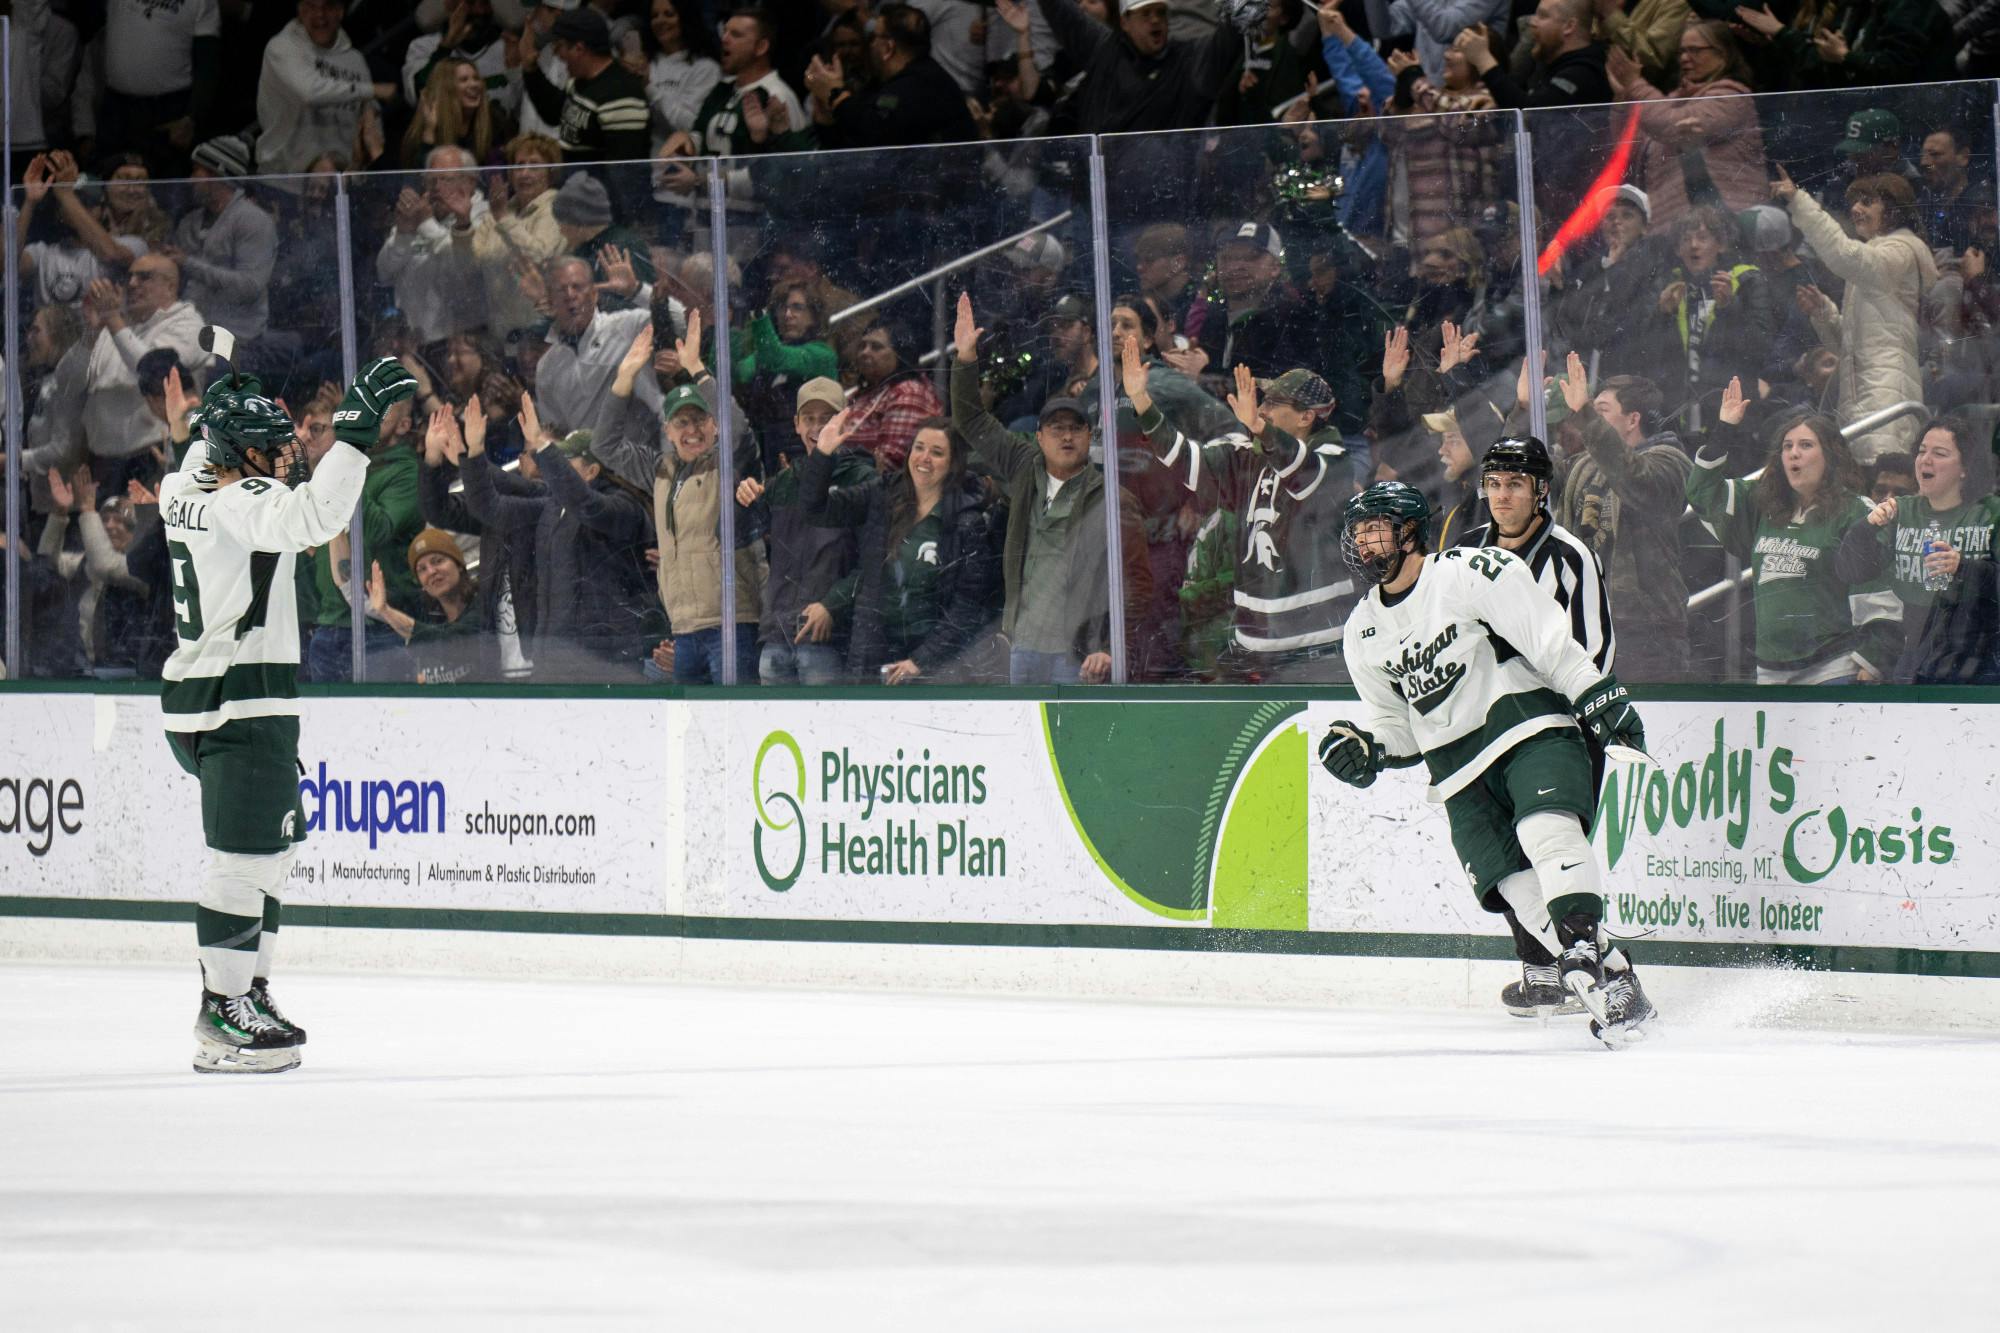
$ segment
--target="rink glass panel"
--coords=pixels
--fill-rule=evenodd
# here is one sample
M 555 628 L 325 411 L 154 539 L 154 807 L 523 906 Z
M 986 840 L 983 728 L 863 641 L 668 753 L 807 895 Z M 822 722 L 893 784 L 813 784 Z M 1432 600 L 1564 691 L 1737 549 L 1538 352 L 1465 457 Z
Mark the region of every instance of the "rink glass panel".
M 1573 347 L 1586 354 L 1593 388 L 1659 328 L 1658 297 L 1580 308 L 1577 288 L 1601 263 L 1605 241 L 1588 208 L 1593 187 L 1630 183 L 1646 189 L 1656 211 L 1643 240 L 1673 261 L 1671 176 L 1688 177 L 1683 154 L 1660 155 L 1628 104 L 1529 113 L 1399 118 L 1102 138 L 1108 215 L 1089 216 L 1090 140 L 767 157 L 730 162 L 726 247 L 709 236 L 706 166 L 676 187 L 653 162 L 594 167 L 625 236 L 665 274 L 656 285 L 686 308 L 702 303 L 676 282 L 688 254 L 726 248 L 741 273 L 727 318 L 732 339 L 755 321 L 792 239 L 808 237 L 826 283 L 863 299 L 1044 221 L 1062 253 L 989 258 L 885 302 L 919 359 L 949 340 L 950 304 L 961 282 L 972 288 L 982 327 L 981 376 L 997 406 L 1030 419 L 1075 321 L 1054 317 L 1064 294 L 1093 306 L 1100 262 L 1112 297 L 1141 286 L 1135 246 L 1148 226 L 1167 221 L 1189 233 L 1189 308 L 1222 283 L 1215 236 L 1255 217 L 1284 239 L 1283 282 L 1328 312 L 1313 323 L 1305 357 L 1334 387 L 1345 444 L 1369 449 L 1368 475 L 1392 458 L 1437 477 L 1437 438 L 1418 424 L 1365 437 L 1387 328 L 1437 319 L 1418 240 L 1437 194 L 1396 167 L 1424 154 L 1423 126 L 1476 147 L 1477 171 L 1443 175 L 1453 223 L 1471 234 L 1465 282 L 1485 294 L 1478 372 L 1489 404 L 1506 405 L 1525 327 L 1520 297 L 1536 301 L 1552 376 Z M 349 177 L 344 198 L 328 177 L 249 183 L 276 220 L 280 246 L 268 289 L 270 332 L 251 343 L 258 372 L 295 409 L 374 354 L 409 355 L 450 403 L 481 384 L 499 457 L 518 447 L 512 416 L 548 345 L 547 317 L 516 285 L 520 246 L 474 255 L 458 301 L 425 298 L 423 284 L 382 271 L 405 187 L 434 215 L 457 185 L 412 171 Z M 1127 678 L 1135 682 L 1233 679 L 1219 653 L 1230 637 L 1229 581 L 1248 544 L 1220 545 L 1218 510 L 1185 503 L 1120 423 L 1119 481 L 1144 529 L 1145 577 L 1126 550 Z M 1843 213 L 1852 164 L 1836 147 L 1858 117 L 1893 115 L 1901 160 L 1915 167 L 1928 130 L 1951 123 L 1968 137 L 1974 183 L 1991 189 L 1993 88 L 1985 83 L 1728 99 L 1745 111 L 1743 140 Z M 14 677 L 154 677 L 171 641 L 171 593 L 142 504 L 120 632 L 107 635 L 101 598 L 90 629 L 114 650 L 89 663 L 51 607 L 64 591 L 62 561 L 44 579 L 31 562 L 49 497 L 45 476 L 29 477 L 24 494 L 25 537 L 6 551 L 24 586 L 8 617 L 22 621 L 23 660 L 9 664 Z M 558 634 L 531 670 L 490 646 L 429 670 L 375 623 L 362 668 L 367 681 L 647 681 L 651 570 L 642 545 L 621 570 L 627 634 L 580 644 Z M 1751 601 L 1705 531 L 1685 521 L 1679 572 L 1693 601 L 1686 681 L 1753 679 Z M 1964 408 L 1989 427 L 1993 350 L 1978 331 L 1929 316 L 1919 333 L 1920 397 L 1930 412 Z M 50 424 L 86 417 L 46 405 L 65 347 L 44 347 L 34 326 L 38 283 L 30 277 L 20 295 L 21 446 L 39 448 Z M 1514 125 L 1524 124 L 1533 142 L 1533 234 L 1543 285 L 1523 290 L 1503 217 L 1515 216 Z M 304 661 L 316 623 L 331 631 L 318 661 L 336 676 L 353 657 L 338 641 L 357 614 L 330 579 L 300 578 Z M 1372 159 L 1386 162 L 1387 244 L 1354 223 Z M 488 538 L 461 514 L 454 531 L 470 572 L 484 584 L 501 576 Z M 407 575 L 409 532 L 390 529 L 374 551 L 364 532 L 352 558 Z M 1674 384 L 1668 407 L 1694 432 L 1721 386 Z M 1714 169 L 1693 196 L 1729 187 L 1731 208 L 1763 201 L 1754 175 Z M 601 586 L 552 587 L 524 566 L 522 601 L 564 607 Z M 126 480 L 122 441 L 108 454 L 88 449 L 101 505 Z M 992 641 L 953 670 L 963 680 L 1003 679 L 1005 657 Z M 470 189 L 484 207 L 509 180 L 546 171 L 482 167 Z M 169 219 L 197 206 L 187 181 L 147 185 Z M 1578 444 L 1553 391 L 1548 432 L 1559 451 Z M 754 389 L 747 410 L 722 409 L 732 439 L 759 425 Z M 1216 423 L 1228 428 L 1225 385 L 1197 377 Z M 1412 377 L 1434 372 L 1438 347 L 1414 338 Z M 1810 350 L 1817 338 L 1778 327 L 1769 348 Z M 340 212 L 349 219 L 351 288 L 341 291 Z M 791 424 L 766 411 L 757 459 Z M 422 456 L 421 424 L 384 447 Z M 1668 354 L 1640 364 L 1669 378 L 1686 367 Z M 627 478 L 635 497 L 651 510 L 651 478 Z M 1198 565 L 1198 539 L 1209 521 L 1210 562 Z M 64 550 L 80 557 L 80 524 L 71 524 Z M 1941 292 L 1955 279 L 1955 260 L 1940 259 Z M 42 205 L 35 235 L 54 225 L 55 207 Z M 1097 382 L 1115 395 L 1115 365 L 1105 364 Z M 1634 661 L 1623 675 L 1664 681 Z M 598 262 L 590 287 L 610 280 Z
M 1571 351 L 1581 356 L 1592 393 L 1614 375 L 1644 376 L 1662 390 L 1661 431 L 1673 431 L 1691 454 L 1699 445 L 1732 375 L 1755 399 L 1730 476 L 1741 476 L 1763 465 L 1783 418 L 1801 409 L 1824 409 L 1845 426 L 1855 414 L 1841 399 L 1841 372 L 1824 370 L 1829 348 L 1792 295 L 1806 281 L 1839 304 L 1846 285 L 1773 209 L 1770 185 L 1780 166 L 1852 236 L 1847 188 L 1859 175 L 1904 174 L 1918 200 L 1918 231 L 1930 246 L 1938 274 L 1914 323 L 1915 394 L 1925 410 L 1880 427 L 1882 452 L 1913 452 L 1928 418 L 1970 407 L 1976 426 L 1990 431 L 1994 350 L 1964 318 L 1961 253 L 1923 211 L 1921 157 L 1926 136 L 1949 125 L 1969 142 L 1973 203 L 1960 223 L 1992 240 L 1995 88 L 1989 83 L 1961 83 L 1797 94 L 1668 98 L 1524 113 L 1531 138 L 1546 374 L 1560 376 Z M 1753 682 L 1756 678 L 1754 601 L 1739 564 L 1690 513 L 1681 521 L 1680 572 L 1689 601 L 1685 671 L 1665 672 L 1622 650 L 1640 629 L 1621 620 L 1621 678 L 1642 682 Z M 1744 294 L 1716 311 L 1691 357 L 1673 284 L 1686 281 L 1690 262 Z M 1578 422 L 1565 420 L 1564 396 L 1553 385 L 1548 392 L 1551 444 L 1573 459 L 1584 451 Z M 1705 208 L 1726 233 L 1719 255 L 1689 246 L 1684 235 Z M 1651 216 L 1620 227 L 1613 193 L 1622 185 L 1642 190 Z M 1860 141 L 1884 140 L 1878 160 L 1840 148 L 1858 130 Z M 1786 234 L 1799 259 L 1781 262 L 1768 245 Z M 1613 544 L 1607 530 L 1599 552 L 1610 564 Z M 1572 525 L 1593 526 L 1573 508 Z
M 1524 328 L 1512 112 L 1484 112 L 1299 123 L 1103 138 L 1112 291 L 1150 296 L 1171 324 L 1141 334 L 1169 364 L 1149 374 L 1149 388 L 1173 427 L 1194 441 L 1244 433 L 1229 405 L 1234 364 L 1247 364 L 1261 381 L 1300 367 L 1321 376 L 1335 398 L 1326 445 L 1284 482 L 1275 523 L 1240 447 L 1217 450 L 1191 490 L 1186 456 L 1166 464 L 1167 441 L 1148 442 L 1121 391 L 1121 482 L 1138 501 L 1148 565 L 1126 575 L 1152 584 L 1135 630 L 1132 681 L 1327 684 L 1346 680 L 1338 642 L 1327 633 L 1342 623 L 1359 590 L 1339 556 L 1339 504 L 1360 485 L 1391 475 L 1423 488 L 1456 531 L 1466 525 L 1468 474 L 1440 454 L 1442 439 L 1422 418 L 1450 411 L 1479 446 L 1493 441 L 1511 405 Z M 1394 393 L 1382 381 L 1385 336 L 1398 326 L 1409 329 L 1409 365 Z M 1439 374 L 1446 324 L 1476 340 L 1472 357 Z M 1162 253 L 1183 237 L 1188 251 L 1184 278 Z M 1244 648 L 1243 637 L 1288 646 Z
M 404 431 L 378 451 L 414 454 L 425 504 L 415 517 L 400 507 L 367 558 L 400 573 L 400 596 L 436 618 L 435 605 L 415 585 L 410 544 L 426 526 L 450 531 L 480 586 L 477 629 L 456 637 L 429 626 L 407 645 L 379 624 L 370 628 L 365 668 L 369 682 L 645 683 L 653 649 L 667 637 L 651 562 L 653 489 L 661 444 L 659 380 L 649 358 L 623 397 L 613 387 L 619 360 L 650 329 L 656 354 L 672 354 L 690 307 L 678 277 L 690 249 L 705 245 L 707 163 L 692 163 L 686 191 L 656 186 L 651 162 L 562 169 L 531 163 L 479 170 L 373 174 L 352 184 L 352 241 L 358 363 L 395 355 L 413 367 L 426 388 Z M 475 393 L 488 426 L 484 464 L 427 452 L 427 419 L 438 404 L 461 418 Z M 526 436 L 530 403 L 541 431 L 556 438 L 567 475 L 551 476 Z
M 107 341 L 94 374 L 90 363 L 102 323 L 86 314 L 89 277 L 106 276 L 126 299 L 160 307 L 175 299 L 158 284 L 135 284 L 83 251 L 59 204 L 57 187 L 35 208 L 27 236 L 39 259 L 35 273 L 24 273 L 20 301 L 20 446 L 37 454 L 22 491 L 23 543 L 8 542 L 7 560 L 20 556 L 22 661 L 6 664 L 15 678 L 156 679 L 175 642 L 172 579 L 153 494 L 171 464 L 163 398 L 142 396 L 135 374 L 121 362 L 107 376 L 112 350 Z M 343 381 L 335 177 L 320 174 L 234 182 L 275 222 L 277 257 L 260 291 L 265 327 L 257 332 L 258 302 L 245 292 L 225 291 L 217 301 L 199 278 L 183 272 L 177 297 L 192 308 L 170 340 L 191 372 L 187 388 L 196 393 L 209 376 L 194 338 L 200 322 L 224 321 L 238 332 L 237 364 L 259 376 L 267 393 L 297 407 L 312 399 L 322 381 Z M 119 237 L 135 236 L 145 252 L 177 248 L 180 220 L 202 211 L 197 181 L 127 179 L 74 186 L 80 201 Z M 82 517 L 71 511 L 59 532 L 51 529 L 51 464 L 69 481 L 72 505 L 92 508 L 110 546 L 93 587 Z M 16 210 L 27 202 L 24 186 L 10 195 Z
M 1008 642 L 1001 637 L 1008 482 L 1000 473 L 1016 463 L 980 446 L 989 431 L 953 432 L 953 448 L 965 450 L 967 475 L 957 507 L 983 510 L 992 586 L 986 596 L 967 596 L 968 575 L 951 570 L 953 597 L 936 612 L 953 623 L 897 634 L 893 605 L 906 572 L 857 568 L 870 537 L 857 504 L 824 557 L 811 566 L 797 557 L 802 511 L 789 469 L 804 458 L 799 389 L 816 374 L 830 374 L 846 385 L 856 435 L 839 477 L 860 477 L 840 490 L 883 488 L 879 504 L 890 506 L 907 470 L 907 454 L 922 418 L 952 415 L 955 311 L 961 294 L 970 294 L 978 327 L 976 412 L 1032 439 L 1043 403 L 1061 393 L 1080 397 L 1094 427 L 1097 389 L 1085 359 L 1097 253 L 1089 213 L 1089 140 L 1056 138 L 999 143 L 782 155 L 728 160 L 727 252 L 732 266 L 732 334 L 738 353 L 736 397 L 759 446 L 747 462 L 761 471 L 771 498 L 738 516 L 748 530 L 775 530 L 762 655 L 776 683 L 795 683 L 783 664 L 795 659 L 800 609 L 818 600 L 831 569 L 880 606 L 840 614 L 816 669 L 836 672 L 836 682 L 879 688 L 884 664 L 912 658 L 913 643 L 926 642 L 923 682 L 939 684 L 1005 684 L 1009 679 Z M 1102 575 L 1074 577 L 1066 590 L 1076 616 L 1100 622 L 1108 616 L 1110 589 Z M 1071 570 L 1104 570 L 1105 525 L 1100 521 L 1072 531 Z M 983 525 L 959 519 L 959 535 Z

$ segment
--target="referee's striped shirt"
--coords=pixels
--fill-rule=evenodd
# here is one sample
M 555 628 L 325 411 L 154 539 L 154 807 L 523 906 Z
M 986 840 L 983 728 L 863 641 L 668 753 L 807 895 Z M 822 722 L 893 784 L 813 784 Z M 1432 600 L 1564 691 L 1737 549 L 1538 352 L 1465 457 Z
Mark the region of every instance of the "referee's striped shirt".
M 1545 511 L 1537 515 L 1540 527 L 1528 544 L 1511 552 L 1526 562 L 1536 580 L 1569 614 L 1573 639 L 1586 651 L 1600 671 L 1608 673 L 1614 668 L 1615 640 L 1608 599 L 1608 590 L 1597 555 L 1581 540 L 1554 522 Z M 1472 529 L 1454 544 L 1463 547 L 1500 546 L 1498 530 L 1491 522 Z

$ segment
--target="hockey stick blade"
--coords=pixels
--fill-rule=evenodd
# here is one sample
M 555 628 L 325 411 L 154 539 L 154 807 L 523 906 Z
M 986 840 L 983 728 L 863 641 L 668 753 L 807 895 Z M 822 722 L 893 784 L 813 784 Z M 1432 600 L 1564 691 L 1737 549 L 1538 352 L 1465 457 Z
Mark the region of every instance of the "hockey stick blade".
M 1606 746 L 1604 751 L 1606 759 L 1621 763 L 1642 763 L 1651 765 L 1656 768 L 1661 766 L 1646 751 L 1632 746 L 1614 743 Z
M 233 334 L 223 326 L 210 324 L 204 326 L 198 331 L 197 342 L 201 349 L 212 354 L 220 365 L 224 374 L 234 377 L 237 373 L 233 360 L 236 341 Z

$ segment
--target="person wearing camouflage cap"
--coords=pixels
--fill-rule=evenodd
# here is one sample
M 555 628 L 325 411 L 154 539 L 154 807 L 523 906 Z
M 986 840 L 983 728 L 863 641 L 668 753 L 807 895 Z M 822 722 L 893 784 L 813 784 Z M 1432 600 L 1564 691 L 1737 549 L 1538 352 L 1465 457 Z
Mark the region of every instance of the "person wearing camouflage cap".
M 1359 589 L 1339 550 L 1342 507 L 1361 481 L 1356 461 L 1328 421 L 1336 400 L 1324 378 L 1307 368 L 1294 368 L 1261 383 L 1240 363 L 1230 401 L 1240 429 L 1204 444 L 1186 438 L 1151 398 L 1145 366 L 1135 344 L 1121 345 L 1120 378 L 1155 456 L 1176 473 L 1200 510 L 1233 510 L 1240 525 L 1233 590 L 1233 643 L 1217 663 L 1223 676 L 1266 681 L 1325 682 L 1345 679 L 1340 650 L 1342 625 Z

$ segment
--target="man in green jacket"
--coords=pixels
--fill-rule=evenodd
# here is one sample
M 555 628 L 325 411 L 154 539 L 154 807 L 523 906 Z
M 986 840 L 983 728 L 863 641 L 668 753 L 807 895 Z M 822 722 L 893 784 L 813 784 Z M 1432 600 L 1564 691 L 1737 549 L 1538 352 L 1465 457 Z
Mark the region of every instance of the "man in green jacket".
M 1053 397 L 1043 407 L 1036 433 L 1011 433 L 985 409 L 980 394 L 976 326 L 969 294 L 961 294 L 957 314 L 950 401 L 954 426 L 997 477 L 1010 505 L 1003 560 L 1005 591 L 1003 630 L 1011 642 L 1010 681 L 1017 684 L 1102 682 L 1110 678 L 1109 579 L 1103 512 L 1104 477 L 1089 457 L 1091 430 L 1081 403 L 1075 398 Z M 1151 581 L 1134 502 L 1122 496 L 1121 527 L 1126 553 L 1126 583 L 1137 585 L 1124 589 L 1129 605 L 1145 606 L 1151 601 Z

